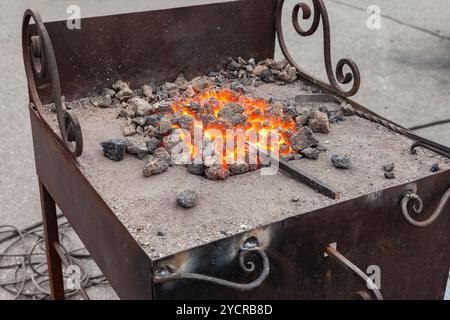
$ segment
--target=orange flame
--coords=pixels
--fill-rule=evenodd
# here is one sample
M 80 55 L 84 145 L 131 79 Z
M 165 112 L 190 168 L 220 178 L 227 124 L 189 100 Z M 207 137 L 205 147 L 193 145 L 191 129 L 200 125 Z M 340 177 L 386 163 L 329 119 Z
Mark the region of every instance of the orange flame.
M 234 161 L 248 157 L 248 150 L 244 143 L 253 137 L 257 137 L 252 143 L 268 153 L 279 155 L 286 155 L 292 152 L 288 138 L 297 131 L 294 120 L 289 116 L 284 115 L 282 111 L 270 105 L 263 99 L 252 99 L 227 89 L 205 91 L 192 98 L 181 98 L 174 101 L 171 106 L 171 113 L 178 115 L 188 115 L 194 117 L 193 128 L 188 132 L 180 133 L 180 140 L 184 142 L 190 152 L 191 159 L 201 157 L 202 141 L 194 141 L 193 136 L 195 132 L 200 132 L 202 136 L 211 140 L 214 144 L 216 151 L 220 151 L 223 156 L 222 162 L 225 167 Z M 212 115 L 216 119 L 220 119 L 218 113 L 227 103 L 236 103 L 245 108 L 242 114 L 246 116 L 247 120 L 232 127 L 226 127 L 223 122 L 214 121 L 205 126 L 201 118 L 205 115 Z M 189 107 L 193 102 L 201 106 L 208 106 L 208 108 L 201 107 L 199 112 Z M 244 137 L 245 141 L 239 141 L 239 137 Z M 173 127 L 180 128 L 178 124 Z

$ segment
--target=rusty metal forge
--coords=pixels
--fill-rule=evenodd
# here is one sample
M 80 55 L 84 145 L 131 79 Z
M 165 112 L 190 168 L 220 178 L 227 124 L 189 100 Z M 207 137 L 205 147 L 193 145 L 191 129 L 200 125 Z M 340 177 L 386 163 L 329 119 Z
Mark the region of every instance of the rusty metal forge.
M 298 69 L 302 79 L 327 94 L 311 99 L 333 99 L 346 103 L 347 112 L 378 123 L 415 141 L 412 150 L 422 146 L 449 158 L 449 148 L 423 138 L 348 99 L 358 91 L 362 81 L 357 65 L 350 59 L 340 59 L 334 71 L 332 67 L 329 18 L 323 0 L 314 0 L 312 8 L 304 3 L 296 4 L 292 11 L 292 24 L 297 33 L 304 37 L 314 34 L 322 24 L 324 36 L 324 59 L 328 84 L 309 75 L 294 61 L 285 42 L 282 21 L 284 0 L 245 0 L 216 4 L 82 19 L 82 30 L 67 30 L 64 21 L 44 23 L 36 11 L 26 10 L 23 23 L 23 51 L 30 98 L 29 107 L 45 228 L 50 281 L 53 299 L 63 299 L 62 257 L 56 221 L 56 204 L 60 208 L 120 297 L 125 299 L 228 298 L 350 299 L 355 297 L 365 299 L 442 299 L 450 264 L 450 241 L 449 202 L 450 170 L 405 185 L 401 185 L 275 223 L 154 261 L 147 255 L 84 176 L 77 164 L 77 158 L 83 151 L 82 131 L 75 114 L 66 108 L 62 94 L 69 100 L 85 97 L 111 84 L 113 76 L 130 79 L 133 86 L 150 78 L 159 83 L 174 78 L 181 72 L 190 77 L 222 68 L 230 57 L 240 56 L 260 60 L 273 57 L 276 37 L 287 60 Z M 43 104 L 55 102 L 61 136 L 56 134 L 41 116 Z M 363 271 L 373 264 L 383 270 L 381 289 L 369 280 Z M 311 27 L 305 31 L 299 21 L 313 18 Z M 426 220 L 417 222 L 416 213 L 422 213 Z M 344 73 L 345 66 L 351 71 Z

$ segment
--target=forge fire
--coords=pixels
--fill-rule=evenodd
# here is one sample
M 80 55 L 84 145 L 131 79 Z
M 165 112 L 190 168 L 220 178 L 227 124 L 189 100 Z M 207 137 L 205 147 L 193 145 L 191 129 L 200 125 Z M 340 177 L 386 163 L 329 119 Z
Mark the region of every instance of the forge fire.
M 248 94 L 249 89 L 257 87 L 263 83 L 281 86 L 297 81 L 297 71 L 285 61 L 266 60 L 257 63 L 252 59 L 247 61 L 239 58 L 231 61 L 227 69 L 188 81 L 180 74 L 174 82 L 169 82 L 160 87 L 153 84 L 144 85 L 137 91 L 131 90 L 128 83 L 118 80 L 111 89 L 104 89 L 103 96 L 92 101 L 95 106 L 103 108 L 116 107 L 120 108 L 119 117 L 127 120 L 122 132 L 127 139 L 115 138 L 102 143 L 104 155 L 112 160 L 119 161 L 128 153 L 147 160 L 143 172 L 145 177 L 162 173 L 174 165 L 186 165 L 189 172 L 213 180 L 225 180 L 231 175 L 241 174 L 261 168 L 270 164 L 270 158 L 281 158 L 287 161 L 303 158 L 317 159 L 320 151 L 318 140 L 314 133 L 329 133 L 330 122 L 343 120 L 342 110 L 312 110 L 292 101 L 268 100 Z

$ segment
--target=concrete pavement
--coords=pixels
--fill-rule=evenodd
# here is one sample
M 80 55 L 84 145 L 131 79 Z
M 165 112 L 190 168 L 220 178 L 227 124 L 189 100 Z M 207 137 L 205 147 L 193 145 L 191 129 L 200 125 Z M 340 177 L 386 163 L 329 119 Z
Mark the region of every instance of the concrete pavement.
M 348 56 L 358 63 L 363 79 L 361 90 L 354 99 L 405 126 L 410 126 L 450 117 L 450 25 L 448 21 L 450 10 L 446 0 L 436 0 L 429 2 L 414 0 L 395 1 L 383 0 L 327 0 L 327 4 L 331 22 L 333 62 Z M 221 1 L 193 0 L 158 0 L 154 1 L 138 0 L 131 1 L 105 0 L 90 1 L 84 0 L 59 1 L 55 0 L 1 0 L 0 5 L 0 210 L 0 224 L 10 224 L 23 227 L 40 219 L 40 212 L 31 138 L 27 109 L 27 90 L 21 55 L 20 40 L 21 17 L 27 7 L 36 7 L 47 21 L 67 18 L 66 7 L 75 3 L 81 7 L 83 17 L 195 4 Z M 294 33 L 287 19 L 291 14 L 285 11 L 285 25 L 288 44 L 298 61 L 314 74 L 324 77 L 322 46 L 320 34 L 305 40 Z M 450 146 L 450 124 L 418 131 L 429 138 Z M 382 26 L 380 30 L 370 30 L 366 27 L 367 7 L 374 4 L 380 6 Z M 294 1 L 287 0 L 286 7 L 292 8 Z M 0 299 L 9 297 L 0 291 Z

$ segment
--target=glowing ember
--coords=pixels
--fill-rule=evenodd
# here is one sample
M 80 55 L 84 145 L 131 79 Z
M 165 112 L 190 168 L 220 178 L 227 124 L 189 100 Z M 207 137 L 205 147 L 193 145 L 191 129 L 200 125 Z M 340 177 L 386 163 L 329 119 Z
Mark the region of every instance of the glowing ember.
M 259 164 L 259 160 L 256 156 L 253 163 L 250 158 L 252 151 L 246 146 L 246 142 L 250 142 L 273 156 L 286 155 L 293 152 L 289 141 L 291 136 L 297 132 L 296 125 L 292 116 L 284 114 L 281 103 L 270 105 L 263 99 L 252 99 L 227 89 L 223 89 L 219 91 L 211 90 L 205 91 L 192 98 L 185 98 L 177 100 L 172 103 L 169 115 L 179 120 L 173 127 L 182 130 L 175 130 L 173 134 L 178 134 L 188 154 L 189 160 L 201 163 L 208 161 L 205 156 L 205 152 L 210 148 L 208 155 L 219 161 L 222 166 L 226 167 L 230 164 L 236 163 Z

